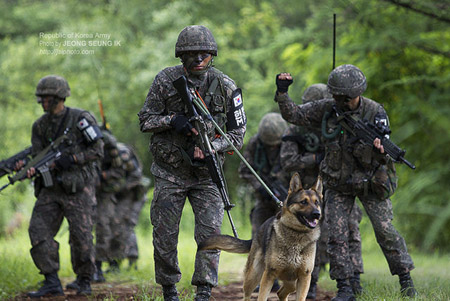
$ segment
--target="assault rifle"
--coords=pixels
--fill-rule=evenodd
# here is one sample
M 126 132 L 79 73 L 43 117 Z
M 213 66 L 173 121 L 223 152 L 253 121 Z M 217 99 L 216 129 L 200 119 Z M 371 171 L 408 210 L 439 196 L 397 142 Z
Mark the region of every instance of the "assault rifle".
M 267 177 L 261 174 L 260 176 L 265 183 L 268 183 L 268 185 L 271 190 L 276 196 L 279 199 L 285 201 L 288 195 L 288 191 L 285 185 L 279 180 L 276 177 L 270 176 Z
M 63 150 L 68 147 L 63 147 L 61 144 L 69 137 L 65 134 L 58 138 L 48 146 L 39 153 L 32 159 L 19 171 L 11 177 L 8 176 L 9 182 L 1 187 L 0 190 L 1 191 L 10 185 L 12 185 L 16 182 L 27 178 L 27 171 L 31 168 L 35 168 L 36 172 L 35 176 L 39 175 L 42 177 L 45 187 L 49 187 L 53 185 L 53 181 L 50 172 L 50 167 L 54 161 L 55 161 L 60 157 Z
M 29 157 L 31 154 L 31 146 L 6 159 L 1 161 L 0 162 L 0 178 L 7 174 L 9 174 L 13 173 L 15 166 L 16 162 L 21 161 L 19 160 L 25 161 L 25 164 L 28 163 Z
M 406 151 L 397 146 L 395 143 L 385 136 L 385 134 L 372 123 L 358 119 L 354 117 L 350 114 L 343 112 L 336 106 L 334 106 L 334 110 L 335 110 L 339 120 L 345 121 L 344 125 L 341 123 L 351 134 L 367 143 L 373 144 L 373 142 L 376 138 L 380 139 L 385 151 L 394 161 L 398 162 L 402 162 L 412 169 L 416 168 L 414 165 L 404 158 Z M 347 129 L 345 124 L 349 127 Z
M 221 195 L 224 204 L 224 208 L 227 212 L 228 216 L 234 236 L 237 238 L 238 236 L 230 211 L 235 205 L 230 203 L 230 202 L 222 169 L 218 162 L 217 154 L 213 149 L 208 137 L 206 125 L 204 119 L 199 115 L 193 102 L 193 98 L 195 95 L 188 89 L 186 78 L 183 76 L 172 82 L 175 88 L 187 107 L 190 119 L 198 133 L 197 138 L 197 142 L 205 157 L 205 162 L 213 181 L 217 186 Z

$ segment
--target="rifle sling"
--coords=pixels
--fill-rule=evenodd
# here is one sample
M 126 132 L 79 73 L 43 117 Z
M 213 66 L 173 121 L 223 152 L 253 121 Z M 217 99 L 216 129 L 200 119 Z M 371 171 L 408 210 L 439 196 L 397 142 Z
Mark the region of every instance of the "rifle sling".
M 54 141 L 59 137 L 61 136 L 61 131 L 64 127 L 66 121 L 70 108 L 68 107 L 66 107 L 66 111 L 63 117 L 63 118 L 60 123 L 56 132 L 52 139 L 52 141 Z

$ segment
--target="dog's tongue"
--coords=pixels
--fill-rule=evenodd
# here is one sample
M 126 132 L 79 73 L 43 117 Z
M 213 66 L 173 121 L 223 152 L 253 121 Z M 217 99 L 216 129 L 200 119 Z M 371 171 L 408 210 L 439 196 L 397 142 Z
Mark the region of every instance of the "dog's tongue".
M 312 220 L 314 221 L 309 221 L 308 219 L 307 223 L 308 221 L 309 226 L 313 227 L 313 228 L 317 226 L 318 222 L 318 220 L 316 219 Z

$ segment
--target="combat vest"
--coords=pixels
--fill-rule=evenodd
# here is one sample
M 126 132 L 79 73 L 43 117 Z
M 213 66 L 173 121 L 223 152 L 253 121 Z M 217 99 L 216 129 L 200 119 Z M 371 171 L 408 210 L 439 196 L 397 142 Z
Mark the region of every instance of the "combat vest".
M 165 131 L 154 133 L 151 138 L 151 144 L 150 148 L 155 162 L 166 170 L 183 178 L 189 178 L 193 173 L 198 177 L 210 177 L 207 167 L 204 164 L 192 161 L 193 149 L 195 145 L 195 141 L 192 137 L 180 134 L 178 134 L 173 128 Z M 207 75 L 207 87 L 202 87 L 200 94 L 203 94 L 203 99 L 211 115 L 219 126 L 224 129 L 227 122 L 227 117 L 226 88 L 223 79 L 223 73 L 214 68 L 209 68 Z M 188 114 L 186 106 L 171 83 L 180 76 L 185 74 L 182 66 L 178 66 L 166 68 L 162 72 L 169 79 L 168 87 L 170 87 L 164 96 L 166 107 L 163 114 L 169 115 L 179 113 Z M 211 141 L 214 139 L 217 133 L 212 122 L 206 120 L 208 135 Z M 223 154 L 218 153 L 222 164 L 224 160 Z
M 68 139 L 63 142 L 67 147 L 62 154 L 76 154 L 85 150 L 86 146 L 83 135 L 77 128 L 77 124 L 80 119 L 82 114 L 88 112 L 80 109 L 66 107 L 66 112 L 52 137 L 46 137 L 45 133 L 39 133 L 44 147 L 48 145 L 58 137 L 66 132 Z M 72 164 L 68 170 L 61 170 L 53 169 L 51 173 L 54 181 L 53 182 L 62 186 L 67 193 L 72 194 L 81 191 L 87 183 L 91 182 L 94 177 L 96 177 L 96 169 L 95 162 L 87 162 L 83 165 L 77 164 Z M 36 182 L 39 187 L 38 188 L 40 191 L 40 182 L 37 178 Z M 37 122 L 45 122 L 42 118 Z
M 325 113 L 322 122 L 322 134 L 326 141 L 326 154 L 321 166 L 321 172 L 326 186 L 342 192 L 363 195 L 374 194 L 379 197 L 386 198 L 393 194 L 397 186 L 397 178 L 394 164 L 391 158 L 387 157 L 387 162 L 382 163 L 376 158 L 373 149 L 373 145 L 364 143 L 355 138 L 349 131 L 349 126 L 342 121 L 338 122 L 335 112 L 332 110 Z M 375 115 L 379 112 L 381 105 L 367 98 L 361 97 L 360 107 L 355 112 L 357 118 L 374 123 Z

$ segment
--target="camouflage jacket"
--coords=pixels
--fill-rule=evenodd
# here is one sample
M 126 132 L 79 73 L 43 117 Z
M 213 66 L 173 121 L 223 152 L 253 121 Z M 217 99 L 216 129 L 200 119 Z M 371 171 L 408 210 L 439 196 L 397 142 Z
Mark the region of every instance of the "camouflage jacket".
M 388 160 L 387 155 L 381 154 L 373 146 L 354 139 L 352 135 L 344 128 L 333 137 L 325 141 L 325 157 L 320 166 L 320 171 L 326 186 L 346 192 L 352 192 L 355 186 L 361 185 L 373 176 L 374 172 L 378 169 L 380 165 L 386 164 Z M 335 103 L 334 99 L 325 99 L 301 105 L 296 105 L 287 94 L 277 94 L 275 98 L 279 105 L 280 111 L 284 119 L 294 124 L 311 127 L 321 128 L 329 134 L 335 132 L 339 125 L 336 114 L 333 109 Z M 356 110 L 352 111 L 353 115 L 361 119 L 366 119 L 371 122 L 376 123 L 380 122 L 385 123 L 385 127 L 389 127 L 388 118 L 383 106 L 370 99 L 361 96 L 359 106 Z M 329 113 L 328 119 L 324 118 L 325 113 Z
M 67 154 L 71 154 L 76 158 L 76 162 L 67 170 L 52 169 L 52 176 L 55 182 L 62 184 L 66 191 L 73 193 L 79 191 L 84 187 L 85 183 L 92 181 L 97 177 L 97 170 L 95 164 L 103 158 L 103 141 L 100 139 L 93 143 L 89 144 L 77 126 L 78 121 L 84 118 L 91 124 L 96 124 L 96 120 L 89 112 L 74 108 L 65 107 L 62 112 L 55 115 L 46 113 L 33 123 L 32 130 L 32 156 L 35 156 L 52 142 L 66 131 L 69 139 L 63 143 L 69 146 L 62 155 Z
M 127 193 L 136 188 L 145 190 L 145 193 L 148 189 L 150 184 L 150 179 L 146 178 L 143 174 L 142 169 L 142 164 L 136 154 L 135 150 L 129 145 L 120 142 L 116 145 L 118 146 L 120 160 L 121 160 L 123 168 L 125 172 L 125 184 L 122 189 L 120 193 Z
M 106 193 L 108 200 L 111 196 L 108 194 L 113 194 L 118 192 L 124 187 L 125 183 L 126 172 L 123 166 L 123 163 L 119 152 L 118 143 L 116 139 L 109 131 L 103 130 L 102 132 L 104 137 L 103 139 L 105 144 L 104 147 L 104 157 L 101 163 L 100 178 L 100 185 L 98 189 L 97 188 L 97 193 Z M 99 196 L 101 199 L 102 197 L 100 194 Z
M 289 175 L 282 170 L 280 160 L 280 145 L 274 146 L 266 146 L 258 139 L 258 135 L 251 137 L 245 148 L 243 155 L 248 162 L 268 186 L 271 188 L 271 182 L 276 181 L 280 182 L 287 190 L 289 183 Z M 246 165 L 242 161 L 239 168 L 239 176 L 250 184 L 255 191 L 259 191 L 262 189 L 262 185 L 257 179 Z
M 151 170 L 154 175 L 174 181 L 193 179 L 211 178 L 206 166 L 192 166 L 186 155 L 195 145 L 195 140 L 193 136 L 188 136 L 177 133 L 170 123 L 172 114 L 187 114 L 187 108 L 171 83 L 182 75 L 186 75 L 182 65 L 169 67 L 158 73 L 150 88 L 144 105 L 138 114 L 141 132 L 151 132 L 150 150 L 153 156 L 153 162 Z M 211 84 L 216 77 L 220 80 L 215 93 L 205 102 L 211 114 L 218 124 L 226 129 L 226 134 L 236 148 L 241 149 L 246 128 L 245 111 L 230 112 L 236 99 L 232 97 L 237 88 L 233 80 L 213 67 L 207 73 L 198 78 L 188 78 L 188 83 L 191 87 L 196 89 L 204 100 L 208 99 L 206 95 Z M 211 143 L 223 162 L 224 158 L 224 152 L 231 149 L 224 137 L 217 136 L 212 122 L 206 120 L 209 135 Z M 236 116 L 235 121 L 240 125 L 231 129 L 227 126 L 231 116 Z
M 282 168 L 286 173 L 291 174 L 295 172 L 299 172 L 303 186 L 308 188 L 312 186 L 316 181 L 319 174 L 319 166 L 324 153 L 324 145 L 321 136 L 320 129 L 293 125 L 290 125 L 285 131 L 283 135 L 280 152 L 280 160 Z
M 130 193 L 132 189 L 148 190 L 150 183 L 150 179 L 144 177 L 142 170 L 142 165 L 135 152 L 132 147 L 123 143 L 117 142 L 116 138 L 108 131 L 102 131 L 104 136 L 105 145 L 104 150 L 104 158 L 101 165 L 101 177 L 100 186 L 97 192 L 102 192 L 108 194 L 108 199 L 112 198 L 109 194 L 119 193 L 126 194 Z

